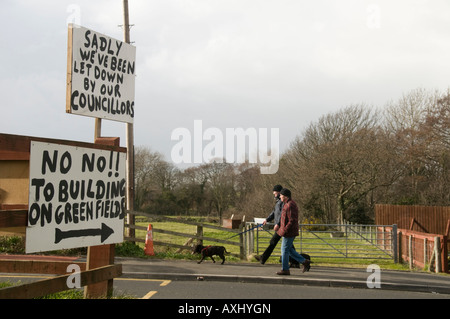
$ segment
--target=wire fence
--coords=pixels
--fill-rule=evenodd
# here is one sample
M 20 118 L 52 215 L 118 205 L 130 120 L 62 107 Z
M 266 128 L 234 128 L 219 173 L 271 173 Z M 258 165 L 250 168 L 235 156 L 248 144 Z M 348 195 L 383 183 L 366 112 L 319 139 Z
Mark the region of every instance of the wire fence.
M 392 259 L 396 263 L 398 258 L 397 235 L 397 230 L 395 225 L 355 225 L 348 223 L 343 224 L 299 224 L 299 236 L 295 238 L 294 245 L 295 249 L 300 253 L 305 253 L 318 258 L 381 259 Z M 247 241 L 248 253 L 262 254 L 267 247 L 274 233 L 272 224 L 254 228 L 258 224 L 251 222 L 246 224 L 246 229 L 253 229 L 247 233 Z M 275 257 L 281 256 L 280 244 L 277 246 L 272 254 Z

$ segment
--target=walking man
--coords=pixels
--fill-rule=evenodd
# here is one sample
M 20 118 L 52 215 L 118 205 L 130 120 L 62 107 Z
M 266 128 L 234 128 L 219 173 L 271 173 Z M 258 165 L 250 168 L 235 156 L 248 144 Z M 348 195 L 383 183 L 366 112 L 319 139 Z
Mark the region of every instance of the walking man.
M 274 229 L 278 235 L 282 237 L 282 244 L 281 248 L 282 256 L 282 270 L 276 273 L 279 275 L 290 275 L 289 264 L 289 256 L 303 265 L 303 272 L 309 269 L 310 261 L 294 250 L 293 245 L 294 238 L 299 235 L 298 212 L 297 204 L 291 199 L 291 194 L 290 190 L 283 188 L 280 192 L 280 199 L 283 203 L 283 207 L 279 226 L 275 225 Z
M 281 217 L 282 207 L 283 209 L 283 203 L 280 198 L 280 191 L 284 188 L 280 185 L 275 185 L 273 188 L 273 194 L 276 200 L 276 203 L 274 208 L 270 215 L 266 219 L 263 223 L 263 225 L 273 220 L 275 225 L 279 225 Z M 261 256 L 254 256 L 261 264 L 265 264 L 265 263 L 272 253 L 277 244 L 282 237 L 275 232 L 270 241 L 269 245 Z

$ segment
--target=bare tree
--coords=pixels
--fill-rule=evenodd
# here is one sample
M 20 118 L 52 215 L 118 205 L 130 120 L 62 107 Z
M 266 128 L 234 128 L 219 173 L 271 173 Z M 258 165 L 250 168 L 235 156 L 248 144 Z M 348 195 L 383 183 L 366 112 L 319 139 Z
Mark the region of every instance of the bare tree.
M 389 149 L 385 134 L 379 129 L 377 113 L 371 108 L 364 105 L 354 105 L 345 108 L 335 113 L 326 115 L 320 118 L 317 124 L 311 124 L 301 137 L 294 142 L 289 150 L 282 158 L 282 164 L 286 183 L 292 185 L 302 196 L 303 204 L 323 213 L 325 219 L 333 218 L 337 223 L 342 224 L 346 211 L 362 199 L 366 200 L 367 196 L 377 188 L 391 185 L 397 176 L 385 172 L 384 167 L 392 165 L 393 159 L 389 153 Z
M 135 147 L 135 199 L 136 209 L 141 209 L 141 210 L 145 208 L 145 204 L 148 200 L 151 193 L 156 191 L 156 187 L 154 183 L 153 177 L 155 169 L 157 163 L 162 161 L 162 155 L 156 152 L 152 152 L 149 148 L 143 147 Z
M 442 182 L 444 186 L 449 172 L 445 169 L 446 158 L 449 148 L 448 97 L 436 92 L 428 92 L 422 89 L 417 89 L 406 94 L 398 101 L 388 105 L 385 117 L 386 126 L 391 135 L 391 139 L 396 151 L 398 162 L 402 164 L 403 168 L 402 176 L 392 189 L 392 195 L 396 203 L 407 204 L 442 204 L 446 196 L 438 195 L 445 191 L 445 187 L 440 187 Z
M 234 204 L 235 196 L 235 191 L 234 187 L 235 179 L 235 174 L 233 164 L 212 162 L 214 163 L 201 165 L 201 173 L 207 180 L 207 186 L 211 195 L 211 199 L 218 214 L 221 221 L 223 212 L 227 210 L 230 206 Z

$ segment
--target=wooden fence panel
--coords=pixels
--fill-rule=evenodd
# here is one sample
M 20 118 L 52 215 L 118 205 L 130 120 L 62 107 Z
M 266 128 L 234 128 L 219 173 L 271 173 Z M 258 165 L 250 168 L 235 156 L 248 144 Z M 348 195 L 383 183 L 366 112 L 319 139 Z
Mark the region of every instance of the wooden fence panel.
M 375 224 L 382 225 L 388 225 L 397 224 L 398 228 L 412 230 L 427 233 L 446 235 L 448 222 L 450 219 L 450 207 L 446 206 L 419 206 L 393 205 L 377 204 L 375 208 Z
M 427 270 L 433 270 L 445 272 L 448 272 L 448 261 L 447 240 L 447 236 L 407 230 L 408 229 L 398 229 L 399 253 L 400 260 L 408 262 L 411 268 L 416 267 L 425 268 L 430 268 Z M 437 243 L 439 254 L 436 254 L 435 248 Z M 437 238 L 439 238 L 438 242 L 436 243 Z
M 48 262 L 50 261 L 28 260 L 2 260 L 0 257 L 0 272 L 5 273 L 46 274 L 66 274 L 68 266 L 75 264 L 79 266 L 81 270 L 86 270 L 86 262 L 64 261 L 56 261 Z

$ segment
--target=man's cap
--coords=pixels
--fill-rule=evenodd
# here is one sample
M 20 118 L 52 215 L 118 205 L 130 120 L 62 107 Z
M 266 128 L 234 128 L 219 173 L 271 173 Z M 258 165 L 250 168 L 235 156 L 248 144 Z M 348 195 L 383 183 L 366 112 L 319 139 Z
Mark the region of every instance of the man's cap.
M 289 189 L 283 188 L 280 193 L 284 196 L 286 196 L 290 198 L 291 198 L 291 191 Z
M 273 189 L 273 191 L 275 191 L 279 192 L 284 188 L 280 185 L 275 185 Z

